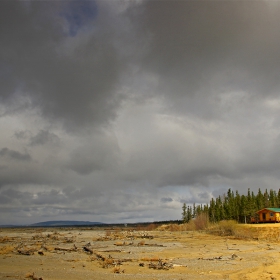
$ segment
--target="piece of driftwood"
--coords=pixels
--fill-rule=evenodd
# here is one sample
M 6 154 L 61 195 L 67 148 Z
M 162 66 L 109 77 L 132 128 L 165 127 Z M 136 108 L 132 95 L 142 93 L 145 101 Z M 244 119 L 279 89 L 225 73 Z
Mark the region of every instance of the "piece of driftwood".
M 43 278 L 41 277 L 36 277 L 34 273 L 35 272 L 31 273 L 28 273 L 25 277 L 25 278 L 29 278 L 33 280 L 43 280 Z
M 204 260 L 213 261 L 217 260 L 221 261 L 234 260 L 238 258 L 240 260 L 243 258 L 239 258 L 236 254 L 233 254 L 229 257 L 225 257 L 221 256 L 209 258 L 198 258 L 198 260 Z
M 168 270 L 172 268 L 173 268 L 173 264 L 171 263 L 164 262 L 161 260 L 159 260 L 158 263 L 152 263 L 154 262 L 149 263 L 149 268 L 160 270 Z
M 119 253 L 123 251 L 121 250 L 102 250 L 102 252 L 119 252 Z
M 17 252 L 22 255 L 33 255 L 35 250 L 33 249 L 18 249 Z
M 161 244 L 144 244 L 144 246 L 149 247 L 167 247 Z
M 83 249 L 84 251 L 90 253 L 90 254 L 94 254 L 97 258 L 98 259 L 103 261 L 107 258 L 101 254 L 97 252 L 95 252 L 90 248 L 86 246 L 84 246 Z
M 152 239 L 155 237 L 148 235 L 144 235 L 142 236 L 137 236 L 137 238 L 148 239 Z
M 74 248 L 67 248 L 55 247 L 54 250 L 63 251 L 71 252 L 76 251 L 77 251 L 77 248 L 73 247 Z
M 90 252 L 88 253 L 93 254 L 94 253 L 92 249 L 86 246 L 84 246 L 83 249 L 85 252 Z

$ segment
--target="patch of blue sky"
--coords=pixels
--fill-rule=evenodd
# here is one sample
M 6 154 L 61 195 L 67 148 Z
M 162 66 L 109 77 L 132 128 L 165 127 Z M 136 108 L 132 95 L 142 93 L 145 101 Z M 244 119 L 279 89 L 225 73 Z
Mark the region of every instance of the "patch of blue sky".
M 93 20 L 97 17 L 98 11 L 97 5 L 95 1 L 80 1 L 76 0 L 78 1 L 71 1 L 67 2 L 67 6 L 65 6 L 63 11 L 59 14 L 65 18 L 69 26 L 68 35 L 72 37 L 76 36 L 77 33 L 82 29 L 87 26 L 88 23 Z

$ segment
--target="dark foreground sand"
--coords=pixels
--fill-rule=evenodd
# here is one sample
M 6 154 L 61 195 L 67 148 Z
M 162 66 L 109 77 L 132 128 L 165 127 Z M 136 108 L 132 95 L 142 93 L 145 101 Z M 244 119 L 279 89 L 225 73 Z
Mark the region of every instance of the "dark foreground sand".
M 271 279 L 280 279 L 280 245 L 277 241 L 271 242 L 264 240 L 246 240 L 212 235 L 200 232 L 139 231 L 119 230 L 108 230 L 85 228 L 44 228 L 20 228 L 16 229 L 0 229 L 0 279 L 37 279 L 50 280 L 59 279 L 63 280 L 96 279 L 104 280 L 117 279 L 156 279 L 160 280 L 169 279 Z

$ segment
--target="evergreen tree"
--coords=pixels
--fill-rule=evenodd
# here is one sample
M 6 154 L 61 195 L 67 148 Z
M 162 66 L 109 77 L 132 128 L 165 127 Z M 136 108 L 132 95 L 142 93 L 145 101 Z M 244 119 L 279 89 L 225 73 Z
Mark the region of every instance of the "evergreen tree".
M 277 207 L 280 207 L 280 189 L 278 190 L 277 199 Z
M 192 207 L 188 206 L 187 209 L 187 224 L 190 220 L 191 222 L 192 216 Z
M 183 203 L 182 212 L 182 222 L 185 223 L 187 222 L 187 208 L 186 203 Z
M 236 189 L 236 193 L 234 203 L 234 219 L 238 222 L 242 221 L 241 220 L 241 197 Z
M 277 207 L 276 204 L 276 195 L 275 191 L 274 191 L 271 189 L 270 188 L 269 197 L 270 207 Z
M 203 208 L 202 205 L 198 205 L 196 208 L 196 216 L 198 216 L 203 212 Z
M 210 222 L 218 222 L 224 219 L 228 220 L 233 219 L 239 222 L 245 223 L 250 222 L 251 218 L 256 216 L 256 212 L 262 208 L 271 207 L 280 207 L 280 188 L 277 193 L 271 189 L 268 193 L 267 188 L 263 194 L 259 188 L 256 195 L 248 187 L 247 195 L 240 195 L 237 190 L 234 192 L 230 189 L 228 189 L 227 193 L 222 196 L 218 196 L 216 199 L 212 198 L 209 205 L 208 204 L 203 206 L 202 205 L 196 206 L 194 203 L 193 208 L 188 205 L 187 209 L 185 203 L 183 206 L 182 220 L 188 222 L 193 218 L 195 218 L 202 213 L 206 213 L 208 216 Z
M 211 222 L 215 222 L 217 221 L 216 217 L 216 213 L 215 212 L 216 206 L 214 198 L 212 198 L 210 202 L 210 205 L 208 210 L 209 212 L 208 211 L 209 215 L 209 219 Z
M 196 206 L 194 202 L 193 207 L 192 219 L 193 218 L 195 218 L 197 214 L 196 210 Z
M 235 201 L 234 192 L 229 189 L 227 193 L 226 207 L 226 219 L 235 219 Z
M 266 189 L 263 195 L 263 204 L 265 208 L 270 207 L 269 197 L 267 189 Z
M 246 214 L 247 218 L 251 218 L 254 215 L 255 211 L 254 202 L 253 197 L 251 193 L 250 188 L 248 188 L 247 197 Z
M 241 215 L 241 221 L 245 223 L 247 223 L 248 210 L 247 203 L 247 197 L 244 195 L 242 195 L 241 198 L 241 207 L 240 211 Z
M 264 208 L 264 197 L 259 187 L 258 192 L 258 194 L 256 196 L 256 206 L 259 211 L 261 209 Z

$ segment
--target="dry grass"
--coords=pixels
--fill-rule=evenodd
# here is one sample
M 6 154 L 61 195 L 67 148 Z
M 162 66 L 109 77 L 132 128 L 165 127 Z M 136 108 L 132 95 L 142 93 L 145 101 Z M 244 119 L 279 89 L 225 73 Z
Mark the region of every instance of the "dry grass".
M 253 225 L 240 227 L 244 230 L 243 231 L 251 233 L 253 239 L 264 240 L 268 241 L 279 242 L 280 240 L 280 236 L 279 227 L 274 227 L 274 225 L 270 224 L 266 224 L 265 226 Z
M 43 278 L 39 277 L 39 278 L 35 276 L 34 272 L 32 273 L 28 272 L 25 276 L 25 278 L 28 278 L 34 280 L 43 280 Z
M 103 268 L 108 268 L 114 266 L 114 261 L 115 263 L 114 259 L 110 258 L 107 258 L 103 260 L 102 265 Z
M 157 229 L 158 227 L 159 226 L 155 224 L 151 224 L 149 225 L 144 229 L 147 231 L 153 231 Z
M 164 231 L 187 231 L 204 230 L 208 228 L 210 224 L 208 216 L 205 214 L 203 213 L 199 215 L 196 217 L 197 218 L 192 220 L 187 223 L 181 224 L 173 224 L 163 225 L 157 228 L 157 230 Z
M 51 246 L 44 246 L 44 249 L 47 251 L 54 251 L 55 249 L 55 247 Z
M 127 244 L 124 242 L 118 241 L 120 242 L 115 242 L 114 245 L 117 246 L 123 246 Z
M 194 221 L 196 231 L 197 230 L 204 230 L 208 228 L 210 224 L 208 215 L 205 213 L 200 213 L 202 214 L 198 215 Z
M 13 246 L 2 246 L 4 247 L 0 247 L 0 255 L 8 254 L 12 252 L 13 252 L 14 248 Z
M 224 220 L 217 223 L 211 224 L 208 229 L 208 232 L 212 234 L 215 234 L 221 236 L 234 236 L 236 230 L 238 225 L 236 221 L 232 220 Z
M 245 226 L 247 225 L 238 225 L 235 230 L 234 233 L 234 237 L 238 239 L 258 239 L 258 233 L 256 229 L 256 228 Z
M 119 273 L 124 273 L 124 270 L 120 270 L 122 269 L 119 267 L 114 267 L 113 272 L 114 273 L 121 274 Z
M 238 239 L 248 240 L 252 239 L 272 241 L 276 242 L 280 241 L 279 228 L 271 226 L 271 224 L 267 224 L 259 226 L 259 225 L 238 224 L 236 221 L 231 220 L 229 221 L 222 221 L 218 223 L 209 226 L 208 232 L 214 234 L 221 236 L 231 236 Z
M 143 240 L 139 242 L 138 245 L 140 246 L 144 246 L 145 244 L 145 240 Z
M 34 272 L 32 273 L 28 272 L 27 274 L 26 272 L 25 278 L 33 278 L 34 276 Z
M 4 236 L 3 238 L 1 235 L 0 239 L 0 243 L 4 243 L 14 240 L 10 237 Z

